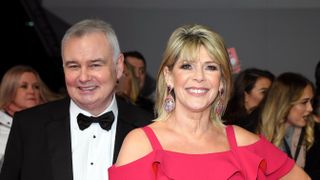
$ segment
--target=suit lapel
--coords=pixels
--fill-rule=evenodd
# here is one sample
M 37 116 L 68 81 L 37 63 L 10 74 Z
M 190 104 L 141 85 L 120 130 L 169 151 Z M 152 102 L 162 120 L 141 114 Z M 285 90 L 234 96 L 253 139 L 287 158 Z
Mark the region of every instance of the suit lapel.
M 133 112 L 131 112 L 134 107 L 134 106 L 124 100 L 120 97 L 116 96 L 116 98 L 118 109 L 118 114 L 117 125 L 115 142 L 114 149 L 113 163 L 115 163 L 117 159 L 122 143 L 127 134 L 132 130 L 137 127 L 141 126 L 140 124 L 136 124 L 135 119 L 136 117 Z
M 145 126 L 150 123 L 153 118 L 152 114 L 149 114 L 143 111 L 137 107 L 127 102 L 121 98 L 116 96 L 117 98 L 118 114 L 117 125 L 115 142 L 114 149 L 113 164 L 117 159 L 123 140 L 129 132 L 135 128 Z
M 69 106 L 70 100 L 66 98 L 64 102 L 63 100 L 53 111 L 48 113 L 52 114 L 52 119 L 50 119 L 46 125 L 46 131 L 48 149 L 50 160 L 52 170 L 53 180 L 73 180 L 72 166 L 72 162 L 71 139 L 70 127 L 69 112 Z
M 127 113 L 123 112 L 124 108 L 123 106 L 121 109 L 121 106 L 118 102 L 118 114 L 117 125 L 115 142 L 114 149 L 113 163 L 115 163 L 117 159 L 122 143 L 125 137 L 128 133 L 130 131 L 135 127 L 126 121 L 129 120 L 125 118 L 128 118 L 124 115 Z

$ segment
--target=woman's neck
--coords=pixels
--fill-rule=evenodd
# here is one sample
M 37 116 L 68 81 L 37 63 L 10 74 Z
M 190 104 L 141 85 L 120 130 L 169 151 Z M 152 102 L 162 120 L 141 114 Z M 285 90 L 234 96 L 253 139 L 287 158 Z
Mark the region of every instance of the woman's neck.
M 11 103 L 3 109 L 11 116 L 13 116 L 15 112 L 17 112 L 23 109 L 21 108 L 20 108 L 14 104 L 12 103 Z
M 176 109 L 174 113 L 170 116 L 168 120 L 169 126 L 179 131 L 184 132 L 190 134 L 201 134 L 206 131 L 212 127 L 212 122 L 210 119 L 210 110 L 209 112 L 203 111 L 205 112 L 182 112 L 178 110 L 180 109 Z

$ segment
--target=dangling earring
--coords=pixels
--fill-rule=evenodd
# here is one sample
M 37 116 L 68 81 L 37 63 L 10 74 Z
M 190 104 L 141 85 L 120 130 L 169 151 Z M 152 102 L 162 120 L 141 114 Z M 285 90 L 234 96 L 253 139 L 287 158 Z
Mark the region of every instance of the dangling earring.
M 175 101 L 172 95 L 171 94 L 173 88 L 169 87 L 167 88 L 169 89 L 167 97 L 165 98 L 164 105 L 164 110 L 168 113 L 172 111 L 175 107 Z
M 219 99 L 215 109 L 215 112 L 217 116 L 221 117 L 224 105 L 224 101 L 222 97 L 224 93 L 224 91 L 222 88 L 219 92 L 219 97 L 218 97 Z

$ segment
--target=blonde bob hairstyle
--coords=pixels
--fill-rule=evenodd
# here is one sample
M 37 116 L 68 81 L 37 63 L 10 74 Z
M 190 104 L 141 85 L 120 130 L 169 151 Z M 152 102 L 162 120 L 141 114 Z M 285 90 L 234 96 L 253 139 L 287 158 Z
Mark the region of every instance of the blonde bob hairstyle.
M 220 115 L 217 115 L 215 112 L 218 101 L 224 102 L 223 107 L 223 113 L 225 109 L 227 101 L 229 100 L 231 87 L 231 67 L 228 54 L 225 45 L 223 38 L 218 34 L 207 27 L 200 25 L 186 25 L 176 29 L 172 34 L 169 39 L 163 57 L 158 74 L 157 79 L 156 97 L 155 110 L 158 116 L 158 120 L 166 120 L 169 114 L 163 108 L 164 101 L 168 94 L 167 86 L 164 75 L 164 70 L 166 66 L 171 71 L 179 58 L 192 61 L 197 59 L 199 52 L 200 47 L 203 46 L 207 50 L 210 57 L 216 60 L 216 63 L 220 66 L 221 74 L 221 79 L 223 86 L 224 91 L 221 97 L 215 99 L 211 106 L 211 111 L 210 118 L 214 123 L 223 126 Z

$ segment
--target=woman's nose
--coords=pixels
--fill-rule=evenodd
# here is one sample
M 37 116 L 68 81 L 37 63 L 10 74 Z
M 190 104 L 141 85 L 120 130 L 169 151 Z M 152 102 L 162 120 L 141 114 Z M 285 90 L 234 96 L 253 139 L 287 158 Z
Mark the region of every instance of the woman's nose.
M 202 70 L 196 69 L 194 73 L 194 80 L 198 81 L 199 82 L 203 81 L 204 79 L 204 72 Z

